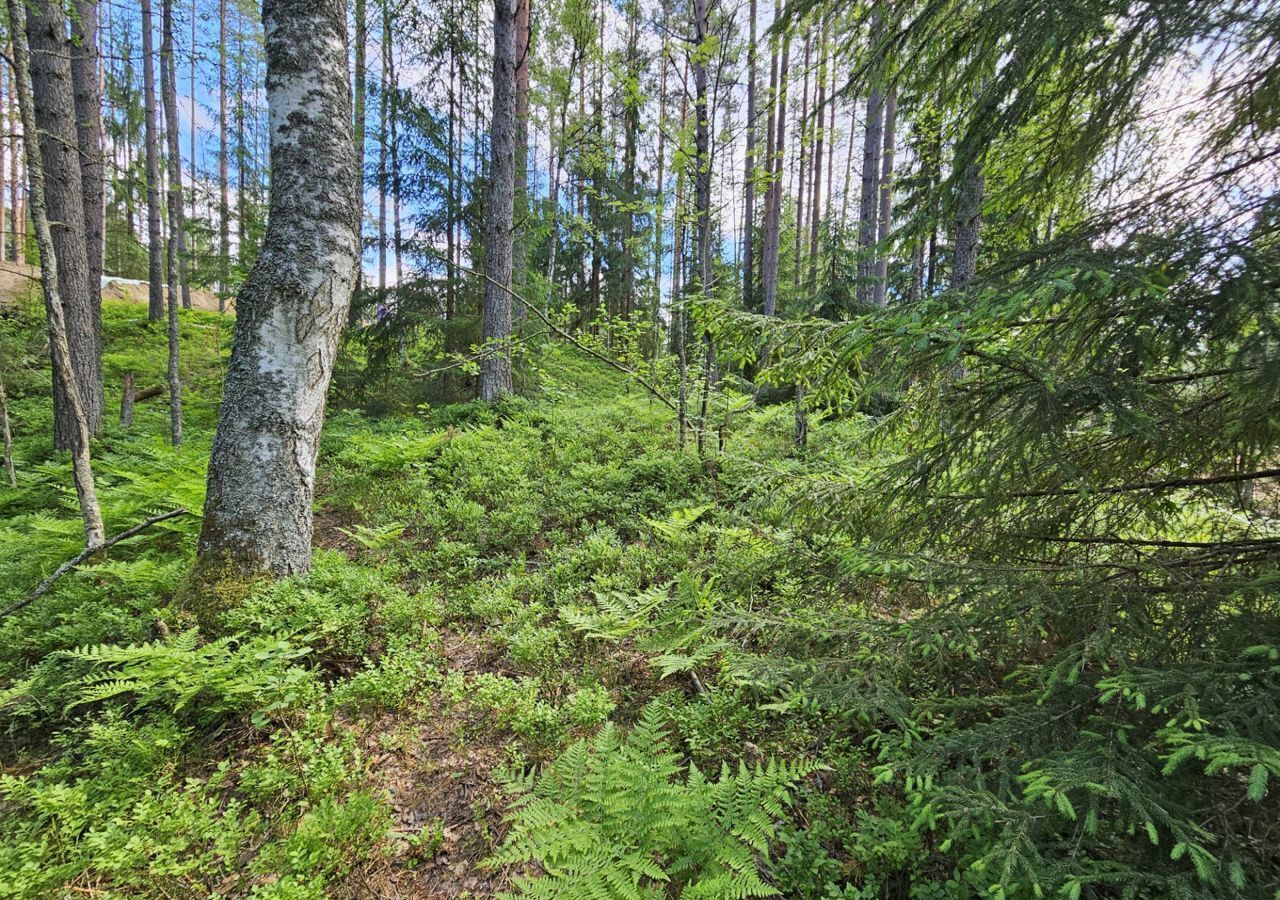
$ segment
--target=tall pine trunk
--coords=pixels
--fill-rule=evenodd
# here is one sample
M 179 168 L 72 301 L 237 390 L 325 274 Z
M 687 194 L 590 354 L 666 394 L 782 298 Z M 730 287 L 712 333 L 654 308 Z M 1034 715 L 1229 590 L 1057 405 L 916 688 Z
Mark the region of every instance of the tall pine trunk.
M 152 11 L 151 0 L 141 0 L 142 36 L 142 60 L 144 71 L 144 127 L 146 196 L 148 239 L 148 271 L 149 293 L 148 317 L 152 321 L 161 321 L 164 311 L 160 193 L 160 174 L 158 158 L 158 136 L 157 132 Z
M 892 203 L 895 157 L 897 94 L 889 88 L 885 104 L 883 122 L 883 143 L 882 166 L 879 190 L 878 231 L 877 245 L 881 248 L 875 264 L 875 277 L 873 302 L 880 307 L 887 304 L 887 291 L 888 258 L 885 247 L 892 228 Z
M 485 352 L 481 362 L 481 399 L 492 403 L 513 390 L 511 353 L 509 345 L 512 325 L 510 286 L 512 269 L 512 232 L 514 209 L 514 161 L 516 69 L 516 0 L 494 0 L 494 25 L 493 93 L 490 150 L 491 158 L 485 244 L 485 281 L 483 315 L 483 337 Z
M 824 18 L 818 50 L 819 62 L 817 80 L 815 138 L 813 160 L 812 188 L 810 202 L 810 226 L 808 283 L 811 289 L 816 289 L 819 261 L 820 227 L 824 214 L 822 199 L 822 173 L 825 144 L 826 86 L 828 59 L 828 22 Z
M 91 283 L 85 229 L 80 150 L 71 66 L 71 46 L 66 15 L 59 0 L 41 0 L 32 4 L 27 26 L 31 82 L 44 181 L 44 202 L 58 261 L 58 291 L 69 350 L 69 360 L 88 432 L 91 436 L 101 432 L 103 413 L 100 291 Z M 54 442 L 58 449 L 73 449 L 81 434 L 65 377 L 54 371 Z M 55 369 L 64 364 L 55 356 L 53 363 Z
M 178 307 L 182 286 L 187 282 L 185 232 L 179 126 L 177 107 L 176 69 L 174 55 L 174 41 L 173 0 L 162 0 L 161 77 L 168 149 L 168 208 L 170 237 L 167 247 L 167 282 L 168 286 L 167 309 L 168 347 L 167 380 L 170 405 L 170 434 L 172 446 L 178 446 L 182 440 L 181 382 L 179 372 L 179 344 Z
M 40 16 L 28 23 L 24 0 L 7 0 L 12 33 L 15 93 L 19 107 L 29 184 L 30 211 L 34 224 L 41 265 L 41 281 L 47 316 L 54 372 L 68 405 L 75 431 L 71 445 L 73 478 L 81 511 L 86 546 L 92 548 L 104 543 L 105 534 L 92 473 L 90 453 L 90 430 L 85 408 L 82 404 L 60 289 L 59 259 L 46 203 L 46 177 L 42 159 L 48 138 L 40 140 L 31 82 L 37 72 L 48 78 L 49 70 L 44 67 L 61 63 L 69 68 L 69 54 L 36 62 L 28 47 L 28 29 L 36 31 L 53 26 L 43 37 L 52 41 L 62 36 L 65 23 L 60 7 L 48 3 Z M 74 124 L 69 71 L 65 75 L 65 85 L 45 84 L 41 90 L 66 94 L 66 110 L 69 123 Z M 76 145 L 72 134 L 68 150 L 74 155 Z M 77 183 L 76 205 L 79 200 Z
M 219 46 L 218 69 L 219 93 L 219 298 L 219 312 L 225 311 L 226 301 L 229 294 L 230 268 L 230 233 L 229 168 L 228 75 L 228 29 L 227 0 L 219 0 Z
M 264 0 L 263 11 L 270 134 L 270 208 L 262 248 L 238 297 L 232 350 L 210 463 L 199 555 L 210 576 L 229 573 L 287 575 L 307 571 L 310 565 L 315 468 L 327 391 L 354 284 L 358 260 L 356 227 L 358 212 L 344 0 Z
M 769 185 L 766 195 L 765 226 L 763 241 L 762 278 L 763 312 L 766 316 L 776 316 L 780 241 L 780 224 L 782 184 L 782 172 L 785 158 L 786 101 L 789 66 L 790 36 L 784 34 L 781 39 L 783 43 L 776 90 L 773 99 L 776 121 L 776 134 L 772 141 L 772 168 Z
M 743 308 L 752 309 L 752 302 L 755 252 L 754 230 L 755 224 L 755 187 L 757 112 L 756 86 L 757 82 L 757 26 L 758 0 L 750 0 L 747 87 L 746 140 L 744 174 L 744 200 L 742 244 L 743 248 L 742 277 Z
M 513 238 L 513 283 L 519 288 L 523 288 L 526 280 L 528 223 L 530 214 L 528 195 L 528 180 L 530 57 L 530 0 L 517 0 L 516 21 L 516 61 L 514 199 L 515 228 Z M 523 320 L 524 310 L 522 306 L 513 311 L 517 320 Z
M 81 174 L 81 183 L 86 257 L 90 290 L 100 292 L 103 269 L 104 222 L 104 163 L 102 149 L 103 119 L 97 31 L 98 0 L 75 0 L 76 17 L 72 23 L 71 74 L 73 84 Z

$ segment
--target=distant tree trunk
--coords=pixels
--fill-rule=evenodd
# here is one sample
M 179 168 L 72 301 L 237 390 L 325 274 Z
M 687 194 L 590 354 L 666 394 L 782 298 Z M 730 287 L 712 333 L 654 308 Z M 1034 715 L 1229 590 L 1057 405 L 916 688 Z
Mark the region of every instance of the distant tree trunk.
M 199 555 L 211 574 L 224 571 L 281 576 L 307 571 L 310 564 L 315 465 L 329 382 L 355 279 L 358 257 L 356 226 L 358 218 L 350 84 L 348 79 L 345 0 L 265 0 L 263 7 L 271 154 L 270 207 L 263 245 L 238 298 L 232 351 L 211 459 Z
M 897 102 L 896 91 L 889 89 L 885 104 L 883 122 L 883 143 L 882 168 L 879 189 L 878 232 L 877 245 L 884 248 L 892 229 L 892 208 L 896 134 L 895 133 Z M 879 307 L 887 304 L 888 253 L 882 249 L 876 261 L 873 301 Z
M 697 254 L 699 295 L 704 301 L 710 299 L 712 274 L 711 267 L 711 220 L 710 113 L 708 109 L 708 70 L 705 44 L 709 34 L 708 0 L 693 0 L 694 50 L 693 68 L 695 87 L 695 239 Z M 712 375 L 713 359 L 713 347 L 709 335 L 703 334 L 703 396 L 699 416 L 697 440 L 699 453 L 704 450 L 707 425 L 707 400 Z
M 366 136 L 367 60 L 367 0 L 354 0 L 354 85 L 353 112 L 353 137 L 355 149 L 356 175 L 356 194 L 363 213 L 365 149 Z M 357 267 L 356 284 L 357 291 L 363 285 L 362 265 Z M 363 215 L 361 215 L 360 233 L 363 229 Z
M 494 402 L 513 390 L 511 354 L 509 343 L 512 326 L 510 287 L 512 268 L 512 233 L 514 210 L 514 161 L 516 69 L 516 0 L 494 0 L 494 21 L 493 97 L 490 148 L 491 157 L 485 245 L 486 278 L 483 313 L 483 339 L 486 349 L 481 362 L 481 400 Z
M 746 140 L 744 176 L 744 202 L 742 243 L 743 247 L 742 282 L 743 307 L 752 310 L 752 301 L 755 252 L 754 235 L 755 185 L 757 113 L 756 89 L 758 73 L 757 56 L 757 0 L 750 0 L 747 87 Z
M 379 145 L 377 186 L 379 203 L 377 240 L 378 252 L 378 287 L 381 295 L 380 302 L 384 302 L 387 288 L 387 262 L 388 248 L 387 244 L 388 222 L 387 218 L 389 119 L 389 64 L 391 36 L 384 17 L 384 26 L 382 30 L 382 63 L 379 90 L 379 128 L 378 137 Z M 383 0 L 384 14 L 391 0 Z
M 817 79 L 815 138 L 813 157 L 812 188 L 810 202 L 810 234 L 808 283 L 811 289 L 816 289 L 819 260 L 820 223 L 823 216 L 822 189 L 822 175 L 825 133 L 824 128 L 825 121 L 828 29 L 828 22 L 824 18 L 818 50 L 819 65 Z
M 8 114 L 9 130 L 9 176 L 11 204 L 9 209 L 11 246 L 11 257 L 14 262 L 23 262 L 25 255 L 25 217 L 22 213 L 20 165 L 19 132 L 20 115 L 18 99 L 16 94 L 17 84 L 15 80 L 11 94 Z M 12 57 L 12 43 L 8 49 Z
M 58 259 L 58 293 L 81 411 L 90 436 L 101 432 L 103 411 L 100 293 L 91 288 L 86 246 L 81 166 L 71 70 L 71 51 L 67 20 L 60 1 L 42 0 L 33 4 L 27 23 L 35 117 L 39 129 L 42 170 L 44 177 L 44 214 L 49 218 Z M 66 381 L 54 372 L 54 444 L 59 449 L 73 449 L 80 433 Z M 54 368 L 61 364 L 55 356 Z
M 80 153 L 81 184 L 88 281 L 91 292 L 100 292 L 103 267 L 104 197 L 104 168 L 102 148 L 103 123 L 97 28 L 98 11 L 97 0 L 75 0 L 76 17 L 72 23 L 71 74 L 74 89 L 78 144 Z M 100 299 L 94 304 L 100 307 Z
M 663 47 L 659 85 L 659 105 L 656 189 L 654 223 L 653 296 L 651 314 L 651 327 L 653 331 L 651 351 L 651 358 L 656 360 L 660 352 L 662 343 L 660 336 L 662 307 L 662 276 L 665 253 L 665 196 L 664 167 L 666 151 L 668 55 Z M 665 30 L 669 13 L 669 3 L 663 0 L 663 26 Z
M 168 300 L 167 304 L 168 348 L 167 379 L 170 403 L 170 433 L 172 446 L 179 446 L 182 440 L 181 383 L 179 373 L 179 345 L 178 308 L 182 286 L 187 281 L 185 233 L 179 128 L 174 50 L 173 0 L 162 0 L 161 82 L 168 141 L 168 205 L 170 237 L 167 247 L 167 268 Z
M 219 299 L 219 311 L 224 312 L 229 291 L 230 271 L 230 253 L 229 234 L 230 204 L 229 200 L 228 83 L 227 71 L 228 51 L 228 32 L 227 0 L 219 0 L 219 48 L 218 69 L 219 91 Z
M 773 141 L 773 166 L 766 198 L 766 218 L 763 239 L 762 282 L 763 312 L 766 316 L 776 316 L 778 278 L 782 181 L 781 175 L 785 159 L 786 102 L 789 61 L 790 37 L 784 34 L 782 38 L 783 46 L 774 104 L 776 111 L 776 135 Z
M 395 22 L 389 1 L 384 6 L 384 27 L 387 38 L 384 46 L 387 80 L 385 88 L 388 92 L 389 152 L 390 199 L 392 218 L 392 246 L 395 256 L 396 296 L 403 282 L 403 248 L 401 214 L 401 175 L 399 159 L 399 89 L 394 50 L 394 32 Z
M 517 0 L 515 25 L 516 57 L 514 208 L 515 228 L 513 238 L 513 282 L 519 290 L 526 284 L 528 223 L 530 214 L 528 196 L 529 98 L 530 76 L 530 0 Z M 518 320 L 523 320 L 524 308 L 518 305 L 513 316 Z
M 634 240 L 637 199 L 637 144 L 640 127 L 640 101 L 638 97 L 640 73 L 639 68 L 639 0 L 630 0 L 627 4 L 628 30 L 626 57 L 626 73 L 628 84 L 623 93 L 623 127 L 624 131 L 623 184 L 625 208 L 623 212 L 622 283 L 621 314 L 629 319 L 634 308 L 635 278 L 635 253 Z
M 59 289 L 58 257 L 45 201 L 45 174 L 42 162 L 42 150 L 30 82 L 33 71 L 49 77 L 46 65 L 52 65 L 52 58 L 34 66 L 28 46 L 27 14 L 23 0 L 7 0 L 12 37 L 14 86 L 19 105 L 29 182 L 29 198 L 41 263 L 41 279 L 46 309 L 54 372 L 67 399 L 76 432 L 72 445 L 73 477 L 81 510 L 86 546 L 92 548 L 104 543 L 105 534 L 92 473 L 90 454 L 90 429 L 79 391 Z M 69 122 L 74 123 L 69 70 L 62 89 L 67 94 L 64 108 Z M 31 23 L 32 31 L 49 27 L 50 19 L 42 19 L 43 24 Z M 75 137 L 73 133 L 70 138 L 70 153 L 76 153 Z M 52 15 L 66 27 L 59 8 Z M 74 206 L 79 209 L 79 187 L 77 183 Z M 52 39 L 63 33 L 55 30 L 45 35 Z M 62 63 L 69 69 L 68 56 L 60 56 Z
M 125 373 L 123 381 L 120 414 L 120 423 L 123 429 L 131 428 L 133 421 L 134 409 L 137 395 L 135 374 L 130 371 Z
M 144 69 L 144 137 L 146 161 L 146 183 L 148 238 L 148 265 L 149 297 L 148 316 L 151 321 L 159 321 L 165 314 L 163 290 L 161 216 L 159 193 L 160 175 L 158 159 L 158 137 L 157 132 L 151 0 L 140 0 L 142 23 L 142 61 Z
M 870 88 L 868 92 L 864 139 L 858 237 L 859 250 L 857 295 L 860 302 L 869 303 L 874 300 L 874 286 L 880 180 L 880 162 L 883 138 L 883 99 L 878 69 L 872 71 Z M 878 52 L 881 24 L 878 7 L 873 13 L 869 40 L 873 52 Z
M 671 332 L 672 348 L 677 358 L 678 370 L 678 397 L 677 401 L 679 446 L 683 449 L 687 439 L 688 419 L 688 363 L 685 302 L 683 294 L 684 256 L 684 195 L 685 165 L 677 166 L 675 206 L 673 222 L 673 265 L 671 311 Z M 688 113 L 688 89 L 681 91 L 681 109 L 679 134 L 683 135 L 686 129 Z M 688 64 L 686 60 L 680 84 L 688 85 Z
M 952 289 L 962 290 L 968 287 L 976 273 L 981 221 L 981 210 L 984 194 L 984 179 L 979 162 L 975 159 L 964 165 L 957 189 L 954 253 L 951 282 Z
M 809 109 L 809 78 L 811 63 L 812 41 L 812 32 L 806 28 L 804 52 L 802 91 L 797 119 L 798 163 L 799 162 L 793 273 L 793 285 L 799 287 L 803 263 L 803 253 L 805 229 L 807 169 L 810 140 L 807 139 L 807 132 L 810 126 Z
M 4 464 L 7 477 L 11 487 L 16 487 L 17 483 L 13 457 L 12 435 L 8 413 L 7 398 L 4 387 L 3 382 L 0 382 L 0 429 L 3 439 Z

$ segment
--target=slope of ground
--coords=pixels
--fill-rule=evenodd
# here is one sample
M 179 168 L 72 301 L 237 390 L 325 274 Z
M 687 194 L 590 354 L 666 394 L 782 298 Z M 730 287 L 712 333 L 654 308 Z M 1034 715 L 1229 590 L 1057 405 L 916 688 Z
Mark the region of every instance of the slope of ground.
M 0 307 L 12 305 L 34 288 L 38 288 L 39 267 L 0 260 Z M 103 276 L 102 299 L 146 304 L 148 300 L 148 284 L 142 281 Z M 210 291 L 198 288 L 190 291 L 192 308 L 216 312 L 219 308 L 217 295 Z

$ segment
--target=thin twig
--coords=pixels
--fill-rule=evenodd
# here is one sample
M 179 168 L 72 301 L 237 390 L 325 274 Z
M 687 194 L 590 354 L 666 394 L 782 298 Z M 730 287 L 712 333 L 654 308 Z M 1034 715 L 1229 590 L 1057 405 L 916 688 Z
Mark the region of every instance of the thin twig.
M 49 576 L 39 583 L 35 589 L 23 599 L 0 611 L 0 617 L 7 617 L 21 610 L 47 592 L 54 583 L 86 559 L 108 549 L 119 542 L 136 535 L 158 523 L 191 513 L 184 507 L 173 510 L 154 516 L 94 546 L 88 547 L 76 556 L 61 565 Z

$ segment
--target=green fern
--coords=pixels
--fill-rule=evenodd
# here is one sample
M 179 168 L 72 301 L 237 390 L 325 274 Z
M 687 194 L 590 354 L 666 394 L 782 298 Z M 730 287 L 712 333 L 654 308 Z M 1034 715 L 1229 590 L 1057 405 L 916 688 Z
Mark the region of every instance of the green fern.
M 686 768 L 668 740 L 659 714 L 650 706 L 628 735 L 609 723 L 595 738 L 572 745 L 529 787 L 528 781 L 513 785 L 524 792 L 508 816 L 512 829 L 492 864 L 536 863 L 542 875 L 516 877 L 517 896 L 536 898 L 640 898 L 677 897 L 702 900 L 772 896 L 778 893 L 760 872 L 776 835 L 775 822 L 787 812 L 794 784 L 819 767 L 811 762 L 770 762 L 732 770 L 725 764 L 714 780 L 695 767 Z

